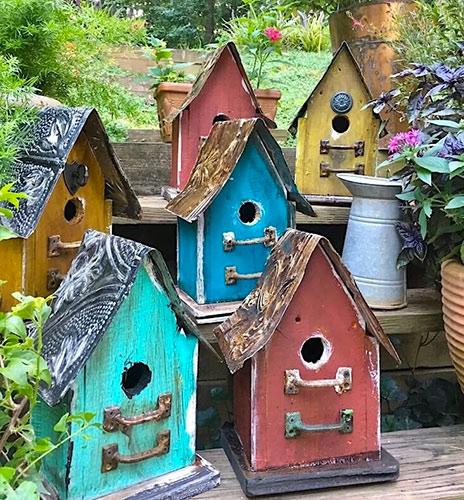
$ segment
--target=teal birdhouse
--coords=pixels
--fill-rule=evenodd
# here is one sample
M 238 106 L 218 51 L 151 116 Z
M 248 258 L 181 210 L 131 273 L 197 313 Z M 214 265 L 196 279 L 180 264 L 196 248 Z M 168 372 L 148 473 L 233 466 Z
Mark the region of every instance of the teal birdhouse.
M 195 318 L 231 312 L 237 305 L 255 286 L 271 249 L 287 228 L 295 226 L 295 208 L 309 215 L 314 215 L 311 206 L 298 192 L 281 150 L 262 120 L 256 118 L 219 122 L 215 124 L 201 149 L 191 176 L 184 190 L 168 204 L 167 209 L 178 216 L 178 284 L 181 297 Z
M 57 291 L 52 314 L 46 324 L 43 335 L 43 355 L 49 366 L 53 384 L 41 388 L 41 402 L 33 419 L 38 435 L 53 437 L 53 426 L 66 411 L 72 414 L 91 411 L 102 428 L 90 428 L 90 440 L 78 434 L 46 459 L 41 470 L 47 488 L 61 499 L 83 500 L 117 494 L 117 498 L 187 498 L 215 486 L 219 481 L 219 474 L 195 453 L 196 374 L 197 370 L 198 340 L 197 332 L 185 316 L 163 259 L 157 251 L 131 241 L 89 230 L 68 274 Z M 70 432 L 77 430 L 72 423 Z

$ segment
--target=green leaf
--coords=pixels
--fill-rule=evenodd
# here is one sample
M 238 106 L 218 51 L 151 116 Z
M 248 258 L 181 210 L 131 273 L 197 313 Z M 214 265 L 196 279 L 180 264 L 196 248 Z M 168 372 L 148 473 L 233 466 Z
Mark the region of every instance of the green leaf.
M 464 207 L 464 195 L 459 195 L 461 196 L 456 196 L 449 201 L 445 207 L 446 210 L 448 210 L 460 208 Z
M 449 164 L 448 160 L 440 157 L 434 156 L 427 157 L 415 157 L 414 162 L 420 167 L 429 171 L 433 173 L 449 173 L 450 171 Z
M 407 191 L 396 195 L 397 198 L 404 201 L 411 201 L 416 199 L 415 190 L 410 190 L 412 191 Z
M 451 173 L 462 167 L 464 167 L 464 162 L 460 161 L 450 161 L 449 164 L 449 169 Z
M 8 315 L 5 319 L 4 323 L 4 327 L 10 332 L 22 338 L 26 337 L 26 333 L 27 334 L 25 325 L 22 319 L 17 316 L 13 315 Z
M 432 182 L 432 176 L 431 172 L 422 168 L 418 167 L 417 166 L 416 171 L 417 175 L 419 179 L 430 186 L 431 186 Z
M 441 127 L 456 129 L 460 129 L 460 125 L 456 122 L 451 120 L 428 120 L 428 123 Z
M 0 476 L 8 482 L 10 482 L 13 478 L 15 474 L 16 470 L 16 469 L 11 467 L 3 466 L 4 467 L 0 467 Z
M 14 359 L 5 367 L 0 369 L 0 373 L 5 377 L 14 382 L 20 386 L 25 386 L 28 382 L 29 365 L 21 360 Z
M 17 238 L 17 235 L 12 231 L 4 226 L 0 225 L 0 241 L 10 239 Z
M 69 413 L 65 413 L 53 427 L 54 431 L 61 433 L 66 432 L 68 423 Z
M 432 201 L 429 199 L 425 199 L 423 202 L 422 207 L 427 218 L 431 218 L 430 217 L 432 214 Z
M 427 218 L 424 209 L 421 209 L 419 216 L 419 222 L 421 233 L 422 238 L 425 239 L 427 232 Z

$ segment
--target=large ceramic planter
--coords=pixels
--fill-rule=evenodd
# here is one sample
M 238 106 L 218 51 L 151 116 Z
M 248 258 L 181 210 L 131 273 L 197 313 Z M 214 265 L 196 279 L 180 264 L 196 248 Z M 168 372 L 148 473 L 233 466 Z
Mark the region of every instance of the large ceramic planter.
M 167 121 L 167 117 L 172 113 L 179 109 L 190 91 L 192 87 L 192 83 L 184 83 L 162 82 L 158 86 L 155 92 L 155 97 L 157 104 L 157 110 L 161 137 L 164 142 L 171 142 L 172 138 L 172 127 L 171 123 Z
M 396 16 L 403 16 L 415 8 L 413 0 L 392 0 L 390 1 L 377 1 L 361 3 L 333 13 L 329 19 L 332 50 L 336 51 L 344 40 L 348 43 L 359 65 L 373 97 L 376 97 L 392 88 L 391 76 L 399 69 L 396 62 L 399 58 L 392 46 L 391 42 L 399 37 L 394 20 Z M 399 121 L 400 116 L 396 113 L 388 116 L 383 112 L 382 119 L 389 118 L 388 131 L 394 133 L 403 129 L 406 125 Z
M 281 91 L 277 89 L 256 89 L 255 92 L 258 102 L 265 116 L 271 120 L 274 120 L 277 112 L 278 101 L 280 100 L 281 96 Z
M 396 309 L 406 306 L 406 273 L 404 268 L 397 269 L 396 263 L 402 247 L 402 243 L 396 227 L 401 218 L 400 202 L 395 196 L 401 192 L 401 182 L 377 177 L 364 176 L 353 174 L 338 174 L 339 178 L 351 193 L 353 197 L 347 228 L 342 257 L 343 261 L 351 272 L 367 303 L 374 309 Z
M 464 266 L 459 262 L 452 260 L 448 260 L 442 264 L 441 270 L 442 284 L 442 299 L 444 326 L 447 341 L 451 359 L 455 368 L 458 380 L 462 391 L 464 392 Z

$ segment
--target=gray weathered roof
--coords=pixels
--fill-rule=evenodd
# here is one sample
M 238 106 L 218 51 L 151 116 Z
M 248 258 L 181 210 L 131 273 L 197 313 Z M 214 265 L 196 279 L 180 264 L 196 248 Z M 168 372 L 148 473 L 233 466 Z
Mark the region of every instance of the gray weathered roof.
M 214 330 L 220 347 L 230 371 L 233 373 L 240 369 L 247 360 L 251 358 L 268 343 L 277 329 L 284 315 L 303 279 L 307 266 L 316 247 L 320 246 L 331 262 L 366 322 L 368 331 L 380 342 L 394 359 L 399 363 L 400 359 L 389 339 L 384 332 L 378 320 L 365 301 L 353 278 L 328 240 L 322 236 L 291 229 L 289 229 L 279 240 L 273 249 L 256 287 L 245 299 L 237 311 Z
M 252 134 L 257 134 L 286 190 L 288 199 L 295 202 L 298 210 L 309 215 L 316 216 L 310 204 L 298 191 L 281 149 L 262 120 L 258 118 L 219 122 L 214 124 L 208 137 L 201 149 L 198 158 L 188 182 L 182 192 L 167 204 L 167 210 L 187 221 L 192 222 L 206 209 L 221 190 L 228 180 L 240 158 Z
M 165 263 L 160 253 L 156 250 L 130 240 L 90 230 L 86 232 L 79 251 L 67 275 L 55 293 L 55 298 L 52 304 L 52 313 L 45 326 L 43 334 L 43 349 L 42 354 L 48 365 L 52 378 L 51 387 L 41 386 L 41 395 L 48 405 L 56 405 L 64 396 L 106 332 L 114 317 L 133 286 L 137 272 L 143 262 L 147 261 L 153 273 L 153 277 L 168 295 L 180 329 L 197 336 L 202 337 L 193 322 L 186 316 Z
M 20 153 L 20 159 L 13 165 L 14 191 L 26 193 L 27 198 L 20 201 L 19 207 L 13 210 L 13 218 L 0 217 L 0 223 L 10 229 L 20 237 L 27 238 L 33 233 L 57 182 L 66 165 L 67 157 L 83 129 L 101 168 L 106 182 L 106 196 L 112 199 L 114 215 L 131 218 L 139 218 L 141 210 L 139 202 L 118 162 L 101 121 L 96 111 L 90 108 L 53 107 L 44 109 L 39 112 L 37 120 L 33 125 L 31 141 L 25 150 Z

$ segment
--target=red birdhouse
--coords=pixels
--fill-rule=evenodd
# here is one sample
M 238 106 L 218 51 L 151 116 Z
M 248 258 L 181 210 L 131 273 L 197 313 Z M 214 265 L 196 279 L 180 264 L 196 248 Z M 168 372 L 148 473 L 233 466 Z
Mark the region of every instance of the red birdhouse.
M 170 116 L 167 120 L 172 121 L 172 148 L 171 187 L 182 190 L 188 181 L 203 141 L 209 134 L 211 127 L 215 122 L 230 119 L 262 117 L 269 127 L 275 127 L 275 123 L 264 116 L 241 61 L 236 47 L 231 41 L 214 53 L 206 62 L 204 67 L 194 83 L 192 89 L 180 109 Z
M 324 237 L 289 229 L 273 249 L 264 272 L 257 285 L 237 311 L 214 330 L 228 366 L 234 377 L 234 426 L 224 426 L 224 447 L 246 494 L 250 496 L 396 479 L 399 469 L 398 462 L 380 447 L 379 341 L 398 362 L 400 358 L 363 298 L 350 274 L 329 242 Z

